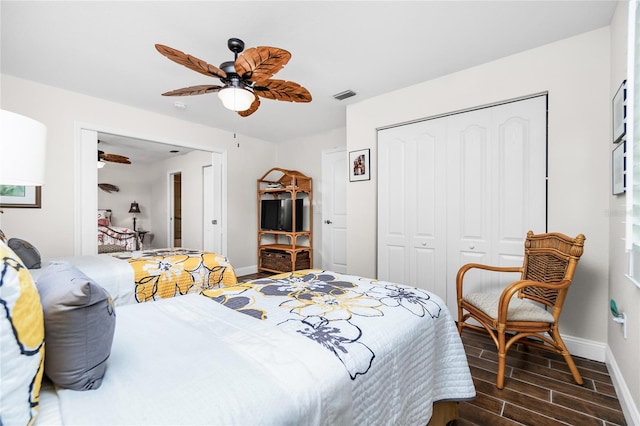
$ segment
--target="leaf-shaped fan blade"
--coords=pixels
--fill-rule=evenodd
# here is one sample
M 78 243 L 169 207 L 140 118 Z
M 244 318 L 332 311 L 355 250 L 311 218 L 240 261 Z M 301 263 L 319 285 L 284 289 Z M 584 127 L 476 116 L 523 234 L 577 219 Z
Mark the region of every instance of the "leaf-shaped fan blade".
M 104 191 L 109 193 L 114 192 L 119 192 L 119 188 L 116 186 L 111 184 L 105 183 L 99 183 L 98 186 L 100 189 Z
M 171 91 L 162 94 L 162 96 L 182 96 L 199 95 L 209 93 L 216 92 L 220 90 L 221 86 L 213 85 L 199 85 L 195 86 L 192 86 Z
M 250 108 L 244 111 L 240 111 L 236 112 L 241 116 L 246 117 L 254 113 L 258 109 L 260 105 L 260 101 L 258 97 L 259 96 L 255 96 L 254 102 L 251 104 Z
M 160 44 L 156 44 L 155 46 L 159 53 L 171 60 L 190 69 L 205 75 L 220 78 L 226 78 L 226 73 L 222 70 L 200 59 L 176 49 Z
M 115 154 L 114 154 L 102 153 L 104 154 L 100 154 L 100 158 L 104 161 L 117 163 L 126 164 L 131 164 L 131 162 L 128 157 L 123 156 Z
M 280 101 L 299 102 L 309 102 L 313 99 L 307 89 L 294 82 L 281 80 L 268 80 L 264 81 L 256 82 L 253 88 L 256 95 L 266 98 Z
M 279 48 L 264 46 L 253 47 L 248 49 L 235 61 L 235 67 L 236 71 L 243 79 L 253 81 L 253 82 L 267 80 L 284 67 L 292 56 L 288 51 Z

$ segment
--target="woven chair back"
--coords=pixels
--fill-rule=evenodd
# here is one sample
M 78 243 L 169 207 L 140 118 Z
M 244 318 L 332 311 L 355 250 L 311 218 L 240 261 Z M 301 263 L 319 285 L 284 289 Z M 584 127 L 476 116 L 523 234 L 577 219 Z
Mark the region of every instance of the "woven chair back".
M 538 234 L 536 235 L 529 231 L 525 243 L 525 251 L 523 279 L 547 283 L 556 283 L 566 280 L 572 281 L 578 261 L 583 252 L 585 236 L 580 233 L 575 239 L 559 233 Z M 548 306 L 554 306 L 559 300 L 563 301 L 565 297 L 558 297 L 567 293 L 568 287 L 561 289 L 551 289 L 536 287 L 525 287 L 522 291 L 522 296 L 543 303 Z

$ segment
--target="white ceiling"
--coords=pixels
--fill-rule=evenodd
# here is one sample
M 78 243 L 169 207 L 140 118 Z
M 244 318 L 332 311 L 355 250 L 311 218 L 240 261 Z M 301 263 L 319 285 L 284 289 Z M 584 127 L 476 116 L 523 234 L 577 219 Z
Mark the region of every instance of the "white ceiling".
M 133 165 L 143 163 L 151 164 L 186 154 L 195 150 L 192 149 L 156 142 L 106 133 L 98 133 L 98 150 L 105 153 L 121 155 L 129 158 Z
M 278 142 L 345 126 L 346 105 L 568 37 L 608 25 L 616 5 L 615 1 L 203 1 L 2 1 L 0 5 L 1 33 L 1 73 L 7 74 L 261 139 Z M 229 37 L 242 38 L 248 47 L 266 45 L 284 48 L 292 52 L 292 60 L 275 77 L 298 82 L 311 92 L 314 101 L 305 105 L 263 99 L 260 109 L 250 117 L 243 118 L 224 108 L 215 94 L 186 97 L 161 97 L 161 93 L 186 86 L 219 82 L 170 61 L 156 51 L 153 44 L 161 43 L 186 52 L 217 66 L 234 58 L 226 46 Z M 331 96 L 348 89 L 355 91 L 358 95 L 340 102 Z M 175 100 L 187 104 L 185 109 L 174 108 Z

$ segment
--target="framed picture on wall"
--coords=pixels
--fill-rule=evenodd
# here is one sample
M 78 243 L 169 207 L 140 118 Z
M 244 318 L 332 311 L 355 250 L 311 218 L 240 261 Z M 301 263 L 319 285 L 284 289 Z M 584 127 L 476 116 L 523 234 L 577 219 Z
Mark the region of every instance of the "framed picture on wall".
M 612 152 L 612 191 L 613 195 L 616 195 L 624 193 L 626 189 L 626 151 L 625 153 L 626 144 L 623 140 Z
M 41 186 L 26 186 L 4 185 L 0 185 L 0 208 L 41 208 Z
M 613 139 L 613 143 L 618 143 L 622 140 L 626 133 L 626 80 L 622 82 L 622 83 L 612 101 L 612 119 Z
M 370 180 L 370 149 L 362 149 L 364 150 L 352 151 L 349 154 L 349 174 L 351 182 L 357 181 L 361 181 Z

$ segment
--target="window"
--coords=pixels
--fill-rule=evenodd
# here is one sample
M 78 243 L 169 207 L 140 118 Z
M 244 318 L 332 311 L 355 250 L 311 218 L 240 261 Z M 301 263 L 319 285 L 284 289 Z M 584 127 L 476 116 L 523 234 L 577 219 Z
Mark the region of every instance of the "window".
M 640 40 L 635 36 L 640 34 L 640 8 L 637 0 L 629 2 L 628 48 L 627 81 L 627 130 L 626 134 L 627 152 L 627 192 L 626 197 L 627 209 L 626 236 L 627 250 L 629 254 L 629 276 L 636 285 L 640 287 L 640 132 L 634 129 L 640 129 L 640 108 L 635 109 L 634 105 L 640 105 L 640 92 L 636 81 L 636 77 L 640 71 Z

